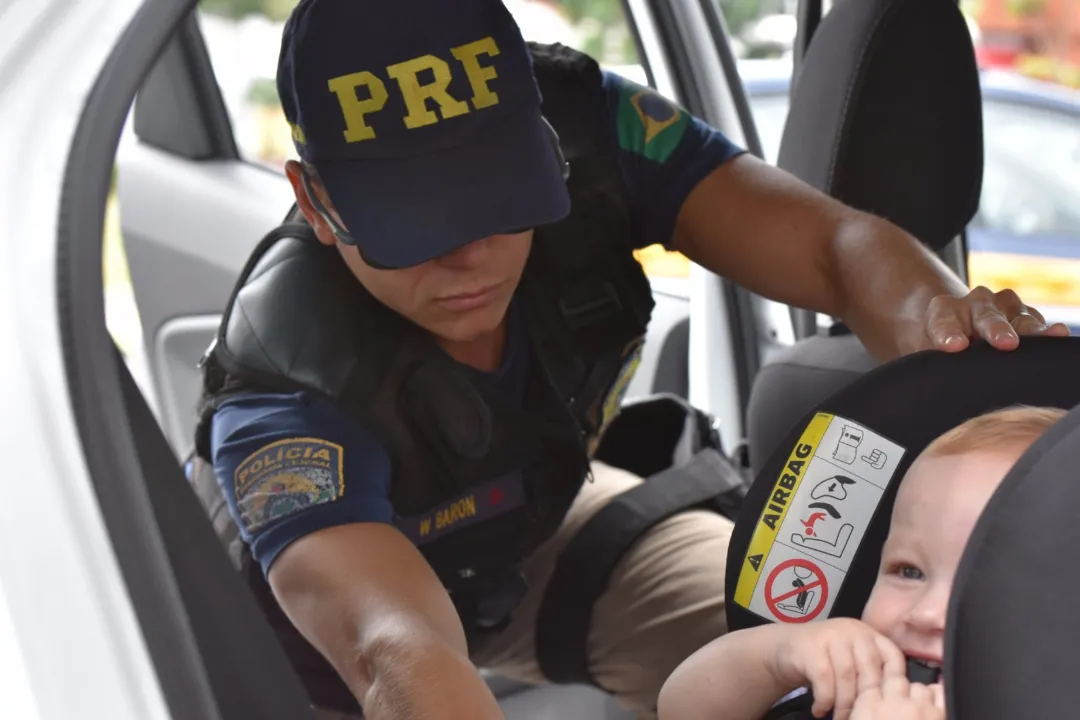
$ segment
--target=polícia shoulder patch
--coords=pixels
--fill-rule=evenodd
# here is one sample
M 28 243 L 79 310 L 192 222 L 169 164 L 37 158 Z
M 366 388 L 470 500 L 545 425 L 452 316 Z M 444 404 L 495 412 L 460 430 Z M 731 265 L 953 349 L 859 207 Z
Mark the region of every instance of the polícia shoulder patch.
M 686 111 L 654 90 L 629 81 L 624 81 L 620 83 L 618 107 L 618 142 L 623 150 L 637 154 L 662 164 L 668 161 L 677 148 L 689 124 L 690 116 Z
M 246 458 L 234 471 L 234 490 L 240 517 L 240 526 L 248 533 L 255 532 L 269 523 L 307 508 L 336 501 L 344 492 L 343 449 L 340 445 L 316 438 L 292 438 L 268 444 Z

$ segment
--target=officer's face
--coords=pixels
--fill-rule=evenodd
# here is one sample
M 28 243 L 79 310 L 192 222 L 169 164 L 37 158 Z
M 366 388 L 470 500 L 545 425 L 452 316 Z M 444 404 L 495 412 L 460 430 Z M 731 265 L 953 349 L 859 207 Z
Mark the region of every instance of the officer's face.
M 959 561 L 977 520 L 992 494 L 1025 449 L 1004 447 L 988 451 L 974 451 L 951 455 L 919 457 L 913 464 L 899 489 L 877 580 L 862 619 L 894 641 L 907 656 L 941 665 L 945 622 L 949 598 Z
M 350 269 L 371 294 L 387 306 L 432 333 L 439 339 L 453 343 L 475 340 L 500 328 L 512 296 L 518 284 L 531 248 L 533 231 L 492 236 L 475 241 L 441 257 L 411 268 L 384 270 L 374 269 L 364 261 L 355 247 L 338 243 L 330 227 L 314 209 L 300 180 L 300 165 L 290 161 L 286 169 L 294 188 L 298 203 L 322 243 L 336 246 Z M 322 185 L 315 181 L 313 188 L 326 208 L 343 225 Z
M 349 267 L 370 293 L 390 308 L 444 340 L 455 342 L 468 342 L 498 329 L 506 315 L 508 306 L 522 274 L 531 246 L 533 230 L 520 233 L 492 236 L 471 243 L 441 257 L 414 267 L 394 270 L 376 270 L 366 264 L 355 247 L 339 245 L 339 249 Z

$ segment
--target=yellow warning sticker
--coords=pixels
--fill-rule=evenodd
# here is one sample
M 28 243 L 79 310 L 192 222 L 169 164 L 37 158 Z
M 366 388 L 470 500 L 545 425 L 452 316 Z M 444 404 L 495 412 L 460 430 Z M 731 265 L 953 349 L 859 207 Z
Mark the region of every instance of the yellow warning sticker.
M 741 567 L 735 594 L 735 603 L 748 609 L 755 589 L 758 585 L 765 562 L 775 543 L 781 526 L 785 518 L 792 498 L 797 492 L 807 467 L 833 418 L 831 414 L 817 413 L 807 426 L 791 453 L 772 490 L 755 528 L 744 560 Z

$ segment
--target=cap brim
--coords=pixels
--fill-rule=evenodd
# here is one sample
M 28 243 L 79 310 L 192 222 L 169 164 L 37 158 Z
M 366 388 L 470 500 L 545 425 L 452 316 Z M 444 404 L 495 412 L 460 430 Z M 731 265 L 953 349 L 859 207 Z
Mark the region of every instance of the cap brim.
M 492 235 L 533 228 L 561 220 L 569 214 L 570 199 L 546 124 L 533 107 L 523 112 L 503 116 L 474 141 L 436 153 L 403 158 L 317 161 L 315 165 L 337 211 L 368 261 L 387 268 L 409 267 L 439 257 L 461 246 Z

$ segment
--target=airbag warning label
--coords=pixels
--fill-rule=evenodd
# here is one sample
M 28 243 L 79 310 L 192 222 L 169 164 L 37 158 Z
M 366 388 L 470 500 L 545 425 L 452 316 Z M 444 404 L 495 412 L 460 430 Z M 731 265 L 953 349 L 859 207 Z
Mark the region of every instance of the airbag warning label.
M 769 620 L 785 622 L 802 622 L 827 616 L 863 537 L 905 449 L 851 420 L 820 412 L 811 421 L 790 454 L 760 515 L 741 567 L 734 600 L 739 605 Z

